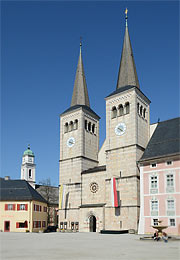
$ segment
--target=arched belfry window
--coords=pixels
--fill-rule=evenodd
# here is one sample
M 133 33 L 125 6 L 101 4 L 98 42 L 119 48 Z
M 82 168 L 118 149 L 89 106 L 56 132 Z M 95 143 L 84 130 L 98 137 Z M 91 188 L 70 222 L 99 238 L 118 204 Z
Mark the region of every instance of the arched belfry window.
M 130 112 L 130 106 L 129 102 L 126 102 L 125 107 L 125 114 L 129 114 Z
M 146 109 L 144 107 L 143 113 L 143 117 L 146 118 Z
M 77 130 L 78 128 L 78 122 L 77 118 L 74 122 L 74 130 Z
M 138 102 L 137 104 L 137 112 L 139 115 L 139 110 L 140 106 Z
M 69 126 L 69 131 L 72 131 L 73 129 L 73 123 L 74 122 L 70 121 Z
M 85 130 L 88 130 L 87 125 L 87 120 L 85 120 Z
M 142 117 L 143 109 L 142 105 L 141 104 L 140 110 L 140 114 Z
M 67 133 L 68 131 L 68 123 L 65 123 L 64 128 L 64 133 Z
M 117 117 L 117 110 L 115 106 L 112 108 L 111 114 L 112 112 L 111 117 L 112 119 Z
M 120 104 L 118 108 L 118 116 L 123 116 L 124 112 L 124 109 L 122 104 Z
M 88 131 L 91 131 L 91 122 L 89 122 L 88 125 Z
M 32 172 L 30 168 L 29 171 L 29 178 L 32 178 Z
M 95 124 L 93 124 L 92 127 L 92 133 L 95 134 Z

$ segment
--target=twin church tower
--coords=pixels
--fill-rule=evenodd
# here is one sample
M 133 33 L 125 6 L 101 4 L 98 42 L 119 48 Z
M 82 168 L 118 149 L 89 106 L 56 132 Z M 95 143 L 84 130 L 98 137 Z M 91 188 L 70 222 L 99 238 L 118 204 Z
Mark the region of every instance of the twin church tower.
M 71 105 L 68 109 L 61 114 L 60 119 L 60 159 L 59 163 L 60 183 L 60 195 L 59 224 L 61 229 L 75 229 L 84 232 L 106 230 L 128 230 L 132 229 L 137 230 L 140 210 L 140 175 L 137 163 L 141 157 L 146 147 L 149 140 L 149 106 L 150 102 L 140 89 L 128 30 L 127 17 L 126 11 L 126 23 L 124 39 L 116 90 L 106 97 L 106 140 L 99 151 L 99 121 L 100 117 L 91 109 L 89 99 L 84 70 L 83 65 L 81 45 L 74 86 Z

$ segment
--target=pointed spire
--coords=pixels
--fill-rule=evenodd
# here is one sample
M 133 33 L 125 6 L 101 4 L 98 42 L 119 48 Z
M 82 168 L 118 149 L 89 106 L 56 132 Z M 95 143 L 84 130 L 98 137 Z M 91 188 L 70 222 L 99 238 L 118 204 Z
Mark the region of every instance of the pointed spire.
M 133 54 L 128 29 L 128 21 L 127 23 L 128 18 L 127 14 L 128 12 L 127 7 L 125 11 L 126 17 L 126 25 L 124 39 L 123 47 L 121 57 L 121 59 L 119 71 L 117 85 L 116 89 L 129 85 L 135 86 L 139 88 L 139 83 L 136 70 Z
M 85 105 L 89 107 L 90 107 L 89 99 L 88 94 L 86 82 L 84 70 L 83 65 L 81 49 L 82 45 L 81 38 L 80 39 L 80 53 L 77 68 L 76 73 L 74 86 L 72 98 L 71 102 L 71 106 L 78 105 Z

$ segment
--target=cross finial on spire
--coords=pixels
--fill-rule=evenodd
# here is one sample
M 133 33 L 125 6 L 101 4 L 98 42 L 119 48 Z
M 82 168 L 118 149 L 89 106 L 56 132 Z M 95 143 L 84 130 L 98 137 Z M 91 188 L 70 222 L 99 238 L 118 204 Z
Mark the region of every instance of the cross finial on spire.
M 30 149 L 30 144 L 28 144 L 28 149 Z
M 127 26 L 128 14 L 127 16 L 128 12 L 128 11 L 127 7 L 125 11 L 126 17 L 125 16 L 126 22 L 126 28 Z

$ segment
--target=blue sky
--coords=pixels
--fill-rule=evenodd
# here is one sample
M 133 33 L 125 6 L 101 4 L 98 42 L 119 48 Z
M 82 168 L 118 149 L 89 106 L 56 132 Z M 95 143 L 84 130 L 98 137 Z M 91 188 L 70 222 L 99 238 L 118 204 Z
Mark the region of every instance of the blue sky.
M 2 150 L 1 163 L 1 176 L 9 175 L 13 179 L 20 178 L 21 156 L 29 143 L 36 157 L 36 183 L 50 177 L 52 185 L 58 185 L 59 179 L 58 169 L 59 165 L 59 115 L 70 106 L 76 69 L 79 53 L 79 40 L 81 35 L 83 44 L 82 49 L 84 66 L 91 107 L 101 118 L 100 123 L 100 146 L 105 138 L 105 97 L 115 90 L 119 67 L 125 27 L 125 20 L 124 9 L 128 7 L 128 25 L 141 91 L 151 100 L 150 113 L 151 123 L 157 122 L 158 118 L 162 121 L 179 116 L 179 1 L 110 1 L 74 2 L 50 1 L 3 1 L 1 5 L 1 55 L 2 61 L 1 78 L 1 146 Z

